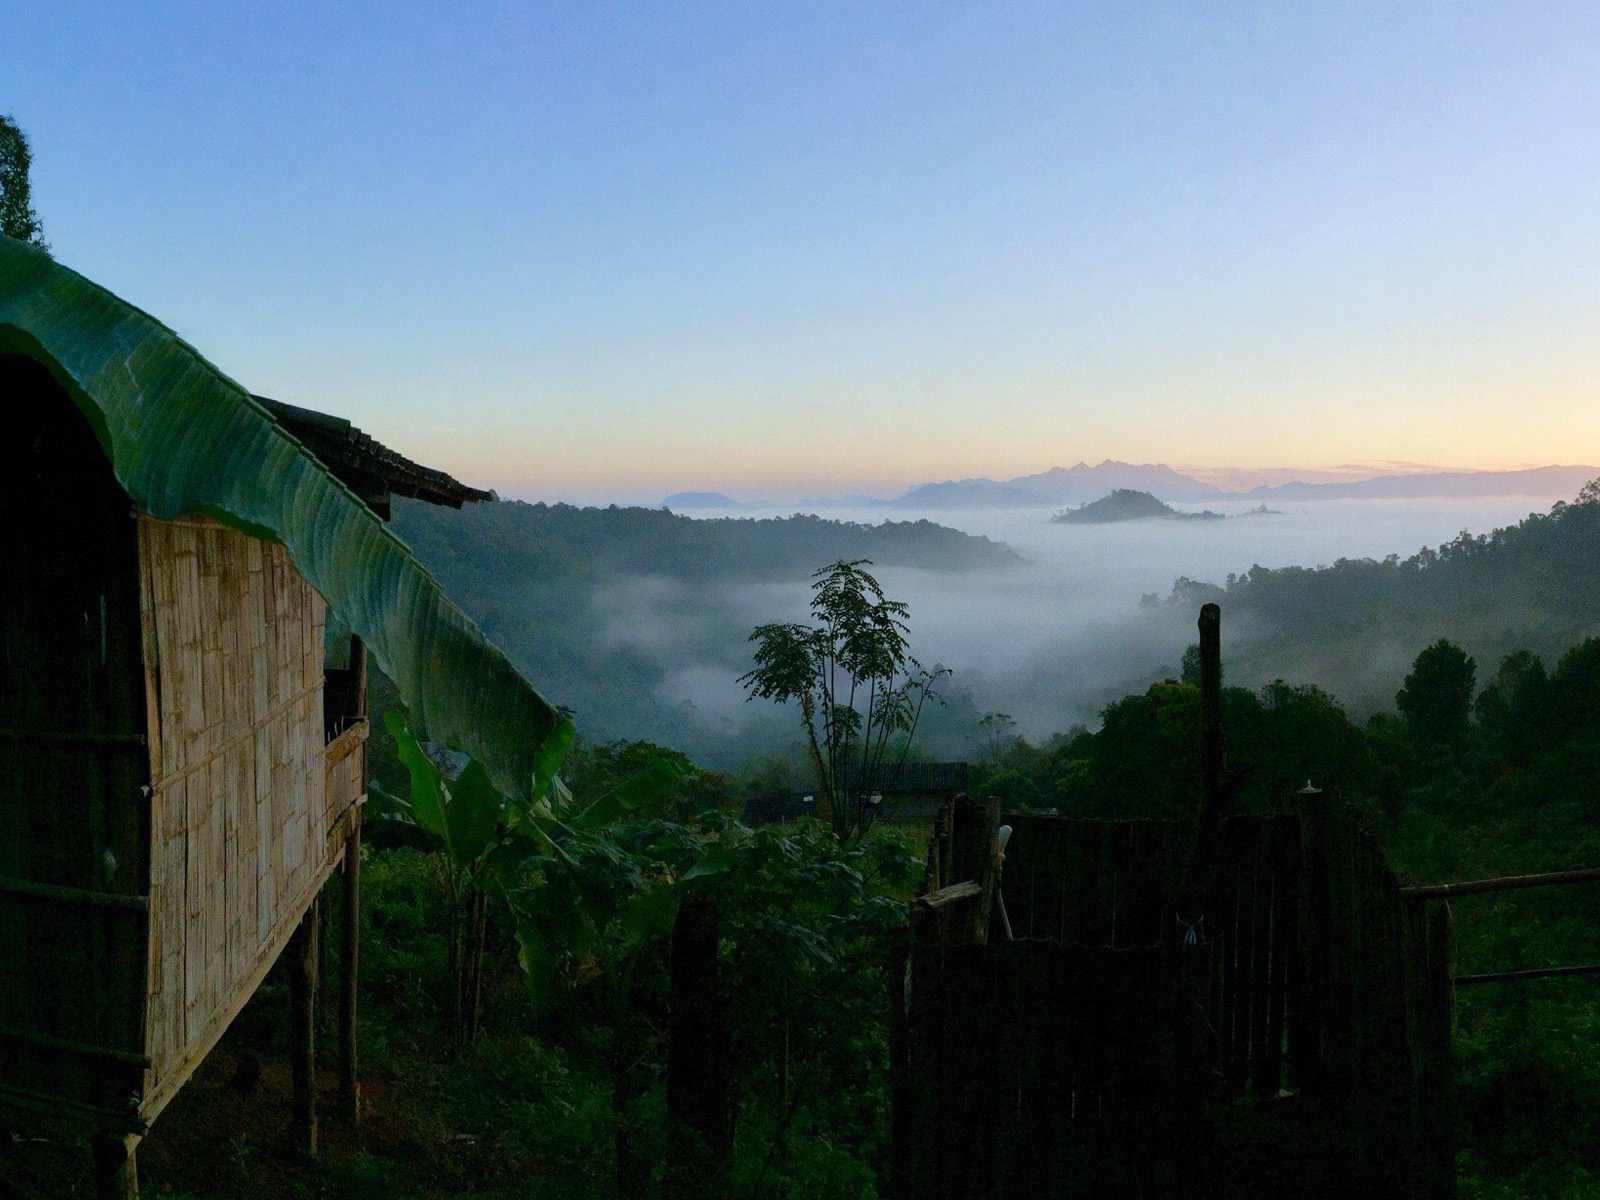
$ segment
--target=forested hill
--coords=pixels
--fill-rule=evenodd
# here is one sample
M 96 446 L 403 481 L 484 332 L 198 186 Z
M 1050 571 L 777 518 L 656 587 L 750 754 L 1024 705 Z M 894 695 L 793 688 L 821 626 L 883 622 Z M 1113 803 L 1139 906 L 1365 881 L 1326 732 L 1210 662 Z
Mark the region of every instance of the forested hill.
M 459 604 L 552 701 L 574 708 L 581 733 L 592 739 L 645 738 L 687 750 L 700 761 L 722 763 L 742 752 L 730 743 L 731 725 L 705 711 L 739 692 L 734 681 L 751 666 L 747 638 L 753 626 L 782 614 L 772 584 L 803 598 L 812 571 L 838 559 L 871 559 L 875 564 L 951 572 L 1018 565 L 1024 560 L 1007 546 L 925 521 L 865 525 L 803 516 L 780 519 L 723 518 L 698 521 L 661 510 L 497 502 L 452 510 L 396 499 L 393 525 Z
M 417 503 L 396 501 L 394 527 L 433 566 L 457 562 L 487 576 L 521 581 L 531 573 L 662 575 L 688 580 L 738 579 L 742 581 L 793 576 L 839 559 L 867 558 L 881 566 L 911 566 L 939 570 L 963 570 L 1020 564 L 1022 558 L 1003 544 L 923 520 L 868 525 L 797 514 L 786 518 L 737 518 L 693 519 L 661 509 L 613 506 L 604 508 L 505 501 L 452 510 Z
M 1244 679 L 1278 675 L 1317 680 L 1360 706 L 1389 703 L 1405 667 L 1422 647 L 1440 636 L 1452 639 L 1476 656 L 1485 675 L 1506 655 L 1523 647 L 1548 656 L 1600 631 L 1600 490 L 1591 483 L 1574 504 L 1563 504 L 1487 535 L 1462 534 L 1455 541 L 1402 558 L 1339 560 L 1329 567 L 1265 569 L 1258 566 L 1220 586 L 1181 578 L 1172 590 L 1175 609 L 1187 613 L 1209 599 L 1223 604 L 1233 662 Z

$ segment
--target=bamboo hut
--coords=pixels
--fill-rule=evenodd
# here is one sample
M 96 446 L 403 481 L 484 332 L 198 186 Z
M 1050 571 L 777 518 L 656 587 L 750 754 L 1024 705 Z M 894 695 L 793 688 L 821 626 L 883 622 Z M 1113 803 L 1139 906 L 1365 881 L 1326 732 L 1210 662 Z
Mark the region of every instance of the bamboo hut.
M 315 1153 L 311 1041 L 317 894 L 345 862 L 344 962 L 355 965 L 360 816 L 366 785 L 365 651 L 368 641 L 432 736 L 475 753 L 510 786 L 537 787 L 521 739 L 548 755 L 564 743 L 563 723 L 446 600 L 382 523 L 392 492 L 458 506 L 489 496 L 399 456 L 339 419 L 244 394 L 158 324 L 40 254 L 0 236 L 0 405 L 11 431 L 0 447 L 0 555 L 7 565 L 0 604 L 0 1102 L 82 1120 L 95 1136 L 102 1196 L 136 1195 L 133 1148 L 287 949 L 294 1006 L 295 1137 Z M 340 1008 L 342 1098 L 355 1115 L 354 976 L 346 971 Z M 328 601 L 357 633 L 343 667 L 324 668 Z

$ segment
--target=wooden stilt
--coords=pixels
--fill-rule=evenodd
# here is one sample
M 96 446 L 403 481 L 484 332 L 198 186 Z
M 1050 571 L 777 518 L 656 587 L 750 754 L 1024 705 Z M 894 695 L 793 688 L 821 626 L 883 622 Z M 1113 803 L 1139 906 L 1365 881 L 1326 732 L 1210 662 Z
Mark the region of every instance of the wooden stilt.
M 333 990 L 334 979 L 329 962 L 330 951 L 338 942 L 332 927 L 336 915 L 335 906 L 330 899 L 319 897 L 318 919 L 317 978 L 318 995 L 317 1000 L 317 1013 L 323 1037 L 329 1033 L 328 1024 L 332 1014 L 336 1011 Z M 325 885 L 321 897 L 326 897 L 330 887 Z
M 315 900 L 301 920 L 290 940 L 287 951 L 291 998 L 291 1059 L 293 1090 L 290 1138 L 295 1147 L 310 1158 L 317 1154 L 317 1123 L 315 1107 L 315 1067 L 314 1034 L 317 958 L 318 907 Z
M 346 843 L 342 878 L 341 989 L 339 1016 L 339 1107 L 342 1115 L 352 1126 L 359 1122 L 360 1100 L 356 1039 L 359 969 L 361 827 L 359 811 Z M 368 676 L 366 647 L 359 637 L 351 637 L 349 662 L 355 684 L 353 713 L 364 718 L 368 716 Z M 363 746 L 360 786 L 362 794 L 367 792 L 368 751 Z
M 128 1135 L 103 1133 L 93 1136 L 92 1145 L 95 1164 L 96 1200 L 140 1200 L 135 1150 L 139 1139 L 136 1135 Z
M 345 847 L 342 886 L 341 960 L 342 966 L 338 1032 L 339 1044 L 339 1114 L 352 1125 L 359 1121 L 360 1096 L 357 1063 L 356 1033 L 359 967 L 359 894 L 361 839 L 359 818 L 353 826 Z

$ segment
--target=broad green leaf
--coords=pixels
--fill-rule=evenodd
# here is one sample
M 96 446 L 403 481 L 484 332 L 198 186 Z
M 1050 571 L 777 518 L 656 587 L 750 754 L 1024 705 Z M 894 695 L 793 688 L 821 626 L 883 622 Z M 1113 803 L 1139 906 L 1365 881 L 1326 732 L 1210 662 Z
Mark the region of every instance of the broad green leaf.
M 449 801 L 445 814 L 451 848 L 458 861 L 469 862 L 476 859 L 494 840 L 504 800 L 491 784 L 483 768 L 477 762 L 470 762 L 450 786 Z
M 409 731 L 404 715 L 397 710 L 391 710 L 384 715 L 385 724 L 395 740 L 400 761 L 408 770 L 411 783 L 410 807 L 413 818 L 424 830 L 445 841 L 448 848 L 450 840 L 445 814 L 443 781 L 439 769 L 427 755 L 418 741 Z
M 694 879 L 727 873 L 738 861 L 737 851 L 732 847 L 718 845 L 712 847 L 703 857 L 684 872 L 680 878 L 680 882 L 686 882 Z
M 526 885 L 528 881 L 528 863 L 533 856 L 524 840 L 504 840 L 490 850 L 484 861 L 489 874 L 504 890 Z
M 573 828 L 594 829 L 614 823 L 625 813 L 664 796 L 683 779 L 685 772 L 679 764 L 669 759 L 662 758 L 625 780 L 570 819 L 569 823 Z
M 570 796 L 557 773 L 564 758 L 575 736 L 575 727 L 571 721 L 563 717 L 535 758 L 532 797 L 547 797 L 556 800 L 564 796 L 570 801 Z
M 451 601 L 395 534 L 244 390 L 156 320 L 25 243 L 0 235 L 0 353 L 21 353 L 45 365 L 86 414 L 135 508 L 161 519 L 204 513 L 255 536 L 282 542 L 299 571 L 364 642 L 380 667 L 393 679 L 408 707 L 416 734 L 480 761 L 498 790 L 519 800 L 542 793 L 571 737 L 571 723 L 542 698 Z

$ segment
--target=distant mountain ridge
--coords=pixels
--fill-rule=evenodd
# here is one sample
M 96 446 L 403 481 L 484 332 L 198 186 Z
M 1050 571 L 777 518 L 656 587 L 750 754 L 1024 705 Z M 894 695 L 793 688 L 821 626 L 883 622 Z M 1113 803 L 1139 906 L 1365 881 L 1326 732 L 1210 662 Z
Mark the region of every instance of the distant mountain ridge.
M 1502 495 L 1574 495 L 1584 484 L 1600 475 L 1600 468 L 1580 465 L 1554 465 L 1520 470 L 1386 475 L 1362 481 L 1317 483 L 1294 482 L 1256 487 L 1243 495 L 1253 498 L 1298 499 L 1412 499 L 1435 498 L 1471 499 Z
M 1295 481 L 1231 491 L 1161 464 L 1135 464 L 1107 459 L 1092 467 L 1085 462 L 1003 480 L 981 477 L 923 483 L 892 499 L 857 494 L 795 501 L 805 508 L 882 508 L 908 510 L 1023 509 L 1086 504 L 1117 490 L 1145 491 L 1163 502 L 1190 502 L 1233 499 L 1318 500 L 1345 499 L 1468 499 L 1524 494 L 1548 500 L 1573 497 L 1584 484 L 1600 475 L 1600 466 L 1554 465 L 1515 470 L 1443 471 L 1387 474 L 1356 481 L 1305 482 Z M 684 492 L 668 497 L 662 504 L 671 509 L 784 507 L 753 501 L 738 501 L 718 492 Z
M 913 488 L 895 500 L 883 502 L 888 506 L 917 508 L 1032 507 L 1090 502 L 1118 489 L 1148 492 L 1164 500 L 1202 500 L 1224 495 L 1221 489 L 1161 464 L 1132 464 L 1108 459 L 1093 467 L 1082 461 L 1069 468 L 1057 467 L 1036 474 L 1020 476 L 1004 481 L 983 478 L 925 484 Z
M 694 491 L 675 493 L 662 499 L 660 506 L 675 512 L 687 509 L 739 509 L 757 507 L 760 502 L 750 501 L 736 501 L 722 492 Z

